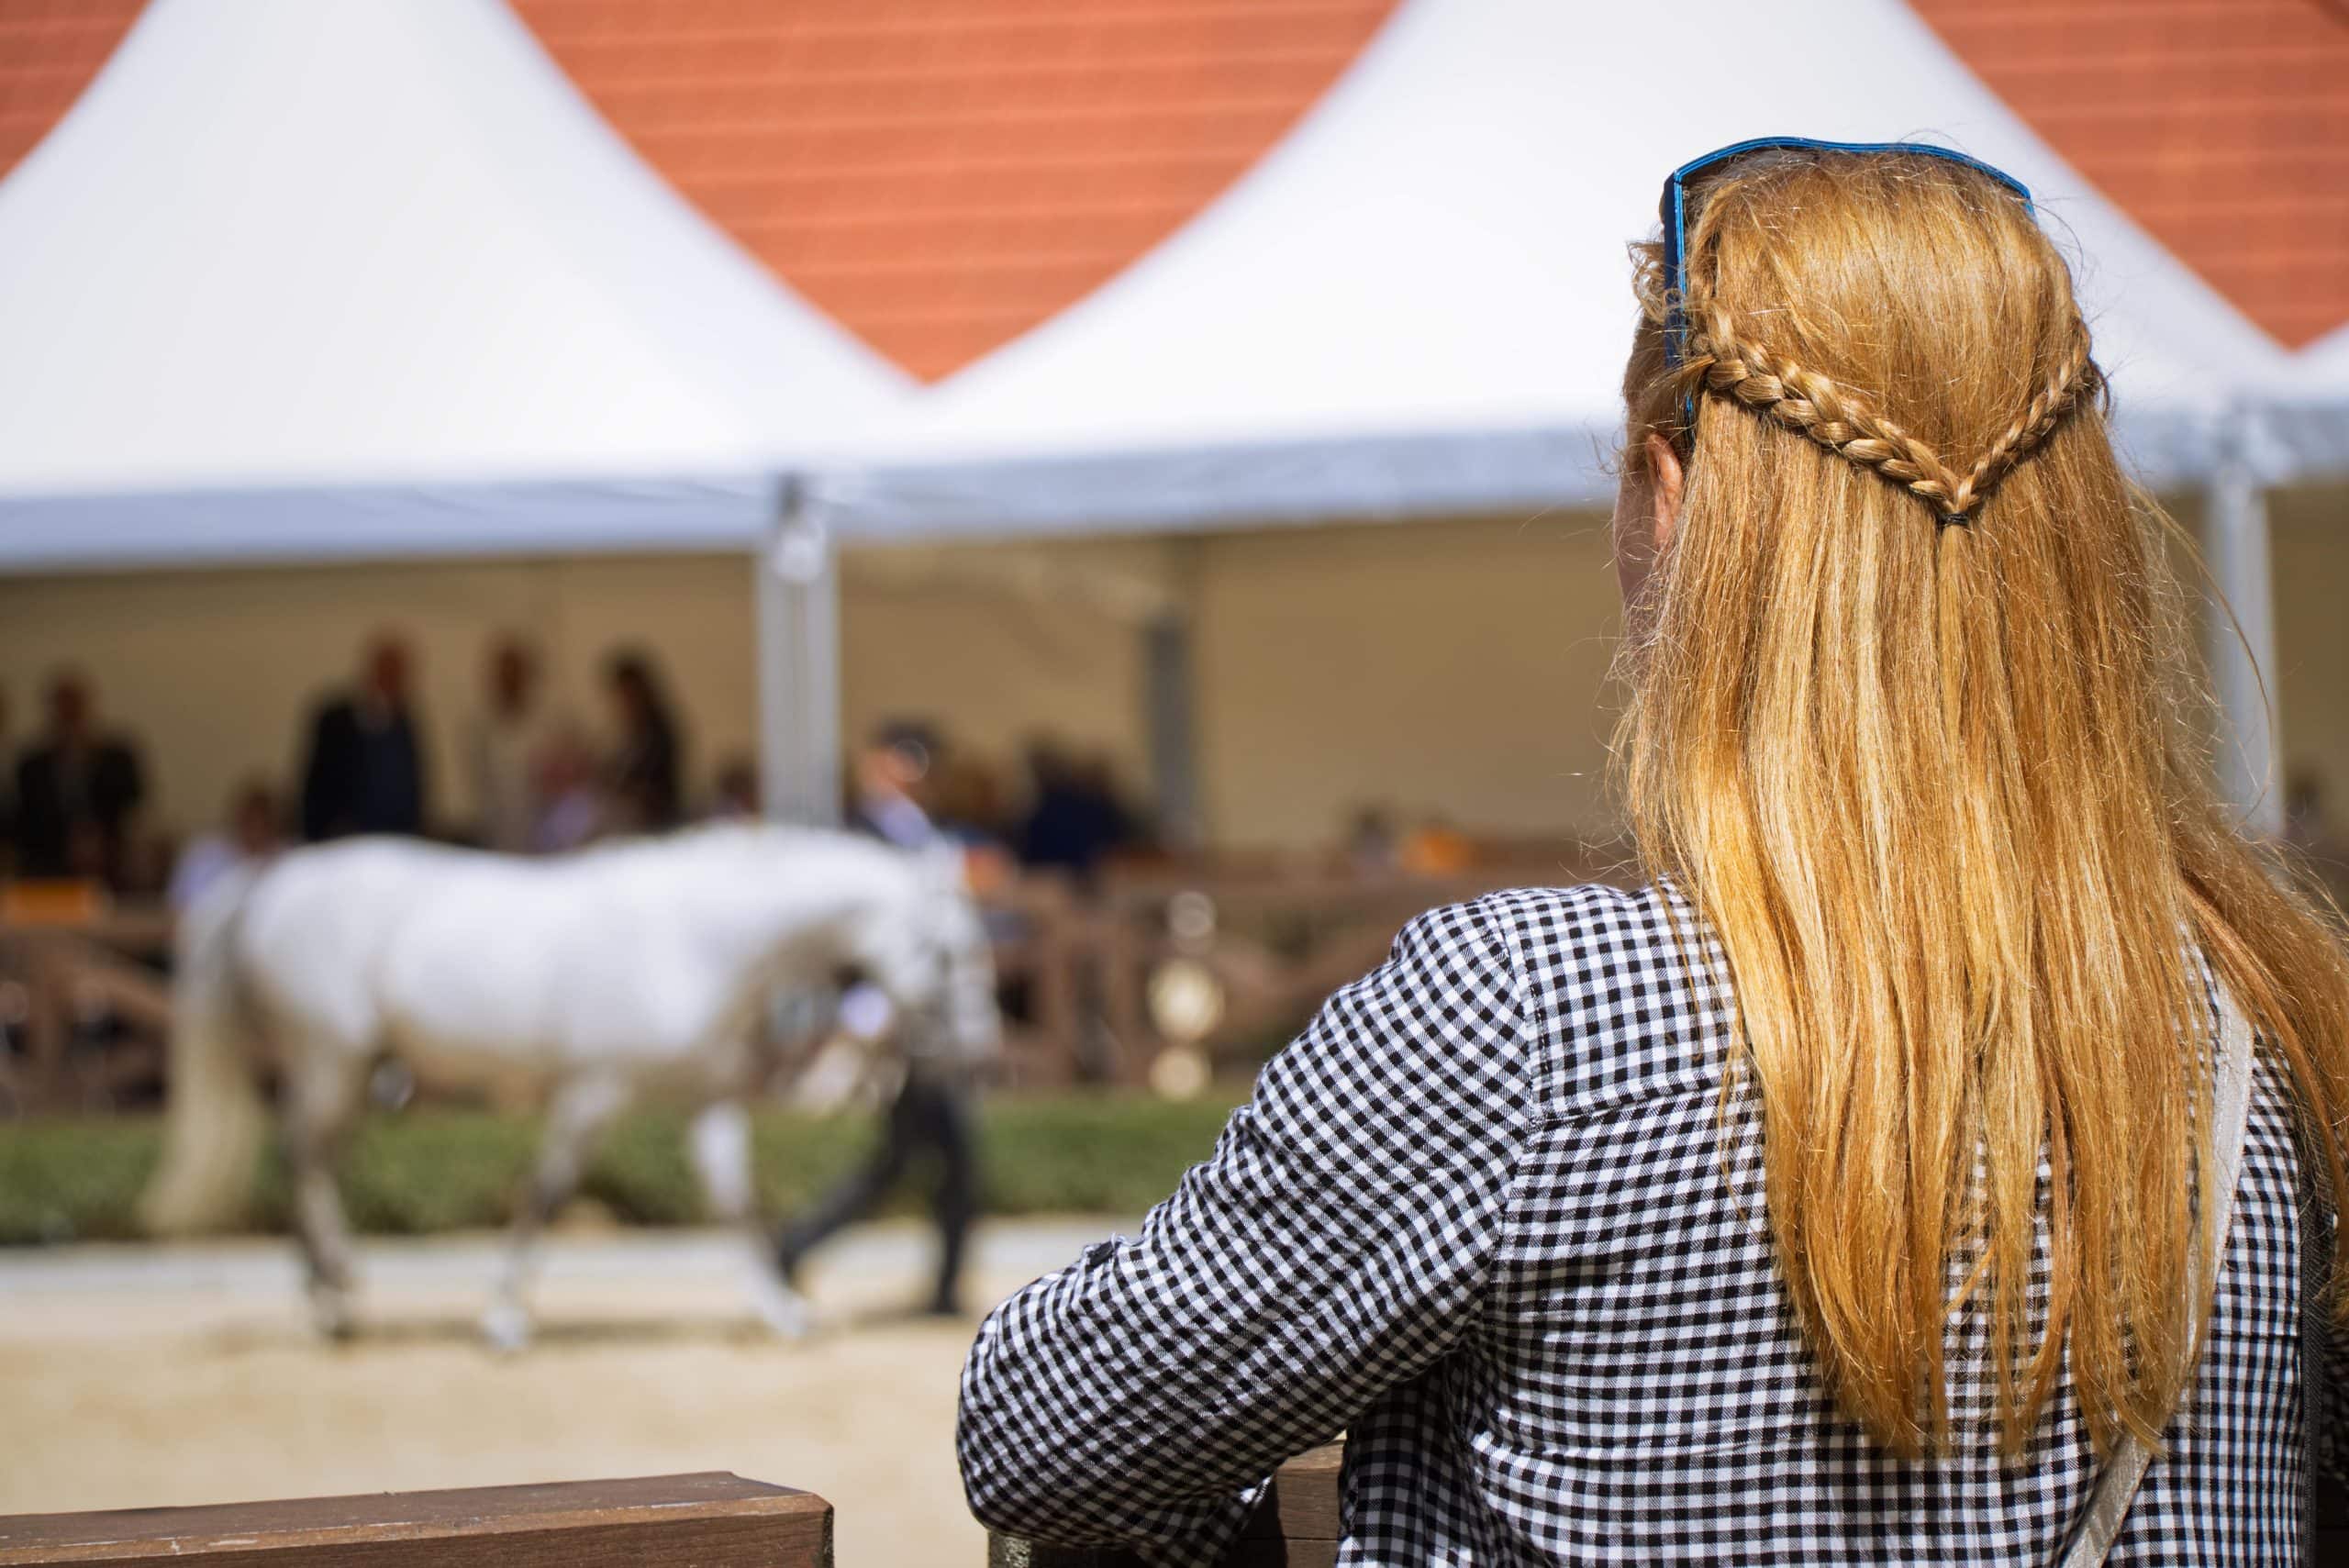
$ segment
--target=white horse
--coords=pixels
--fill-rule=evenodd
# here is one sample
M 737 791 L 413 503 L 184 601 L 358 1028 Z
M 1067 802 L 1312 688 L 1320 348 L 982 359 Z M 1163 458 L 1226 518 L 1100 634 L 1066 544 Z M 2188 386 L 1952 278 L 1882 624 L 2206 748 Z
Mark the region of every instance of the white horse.
M 975 1058 L 994 1049 L 999 1031 L 987 939 L 953 855 L 918 856 L 841 832 L 725 826 L 534 861 L 391 840 L 357 840 L 292 851 L 205 897 L 182 923 L 175 985 L 166 1152 L 144 1208 L 151 1230 L 174 1235 L 228 1223 L 250 1195 L 254 1151 L 267 1123 L 258 1084 L 266 1066 L 278 1072 L 297 1230 L 318 1326 L 332 1335 L 350 1331 L 350 1251 L 333 1170 L 375 1063 L 390 1055 L 437 1084 L 481 1083 L 529 1072 L 551 1089 L 545 1138 L 501 1288 L 483 1324 L 493 1342 L 517 1349 L 530 1331 L 525 1299 L 532 1240 L 576 1185 L 596 1137 L 640 1093 L 657 1093 L 698 1106 L 693 1150 L 714 1210 L 752 1229 L 761 1314 L 780 1332 L 799 1332 L 805 1315 L 757 1230 L 743 1099 L 774 1067 L 760 1012 L 779 989 L 823 990 L 842 969 L 857 969 L 891 1000 L 900 1038 L 927 1050 Z

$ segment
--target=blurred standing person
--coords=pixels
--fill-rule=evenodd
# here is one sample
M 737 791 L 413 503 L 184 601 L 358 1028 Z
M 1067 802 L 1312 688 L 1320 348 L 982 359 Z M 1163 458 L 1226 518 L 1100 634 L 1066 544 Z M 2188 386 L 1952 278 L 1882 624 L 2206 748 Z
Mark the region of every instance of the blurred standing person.
M 54 677 L 48 691 L 49 726 L 44 737 L 24 754 L 16 773 L 17 873 L 28 877 L 89 876 L 118 886 L 123 879 L 130 820 L 146 795 L 143 771 L 136 747 L 128 739 L 103 734 L 95 717 L 95 700 L 84 679 L 68 671 Z
M 893 1188 L 918 1157 L 934 1151 L 938 1163 L 931 1209 L 941 1243 L 935 1285 L 923 1309 L 928 1316 L 962 1317 L 960 1280 L 969 1229 L 978 1212 L 972 1081 L 976 1065 L 925 1030 L 902 1041 L 904 1077 L 886 1116 L 880 1147 L 867 1162 L 777 1234 L 777 1262 L 782 1273 L 794 1282 L 807 1253 L 833 1233 L 864 1215 Z M 939 738 L 929 727 L 900 721 L 884 725 L 857 759 L 850 826 L 916 853 L 955 852 L 953 841 L 938 829 L 912 792 L 929 774 L 939 755 Z M 841 1021 L 849 1033 L 868 1040 L 886 1037 L 894 1023 L 877 989 L 862 984 L 851 987 L 841 1002 Z
M 541 810 L 541 776 L 551 737 L 547 716 L 539 699 L 540 670 L 534 650 L 519 636 L 507 635 L 494 644 L 487 668 L 487 707 L 477 718 L 468 739 L 483 847 L 506 853 L 527 853 L 531 850 Z
M 314 841 L 362 833 L 420 834 L 428 817 L 423 745 L 410 699 L 412 660 L 406 642 L 389 633 L 379 635 L 367 646 L 356 690 L 324 703 L 313 720 L 303 779 L 301 821 L 304 839 Z
M 0 688 L 0 874 L 6 874 L 13 870 L 17 853 L 17 828 L 15 769 L 6 763 L 13 750 L 10 732 L 10 717 L 6 688 Z
M 168 884 L 167 902 L 175 912 L 186 911 L 223 877 L 269 859 L 284 846 L 283 816 L 276 792 L 264 782 L 251 779 L 236 791 L 226 825 L 192 840 L 180 854 Z
M 604 770 L 609 825 L 617 831 L 651 833 L 674 828 L 682 820 L 682 742 L 671 704 L 651 658 L 640 650 L 626 649 L 614 653 L 606 664 L 606 684 L 617 718 L 617 741 Z

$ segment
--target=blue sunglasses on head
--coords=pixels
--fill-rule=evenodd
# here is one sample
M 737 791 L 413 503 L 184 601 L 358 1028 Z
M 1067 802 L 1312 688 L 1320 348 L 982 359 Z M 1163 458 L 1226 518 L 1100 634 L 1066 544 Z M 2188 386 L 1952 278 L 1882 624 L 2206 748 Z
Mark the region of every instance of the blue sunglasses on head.
M 1664 183 L 1660 203 L 1665 276 L 1670 293 L 1664 336 L 1666 367 L 1677 366 L 1684 358 L 1687 325 L 1680 305 L 1686 292 L 1686 215 L 1687 188 L 1696 177 L 1746 154 L 1763 150 L 1817 150 L 1858 153 L 1898 152 L 1932 158 L 1964 166 L 1987 175 L 2019 196 L 2027 211 L 2033 211 L 2031 193 L 2023 183 L 1997 168 L 1956 151 L 1930 144 L 1909 142 L 1848 143 L 1798 137 L 1778 137 L 1746 139 L 1701 155 L 1674 170 Z M 1695 415 L 1692 398 L 1684 403 L 1684 422 L 1693 428 Z

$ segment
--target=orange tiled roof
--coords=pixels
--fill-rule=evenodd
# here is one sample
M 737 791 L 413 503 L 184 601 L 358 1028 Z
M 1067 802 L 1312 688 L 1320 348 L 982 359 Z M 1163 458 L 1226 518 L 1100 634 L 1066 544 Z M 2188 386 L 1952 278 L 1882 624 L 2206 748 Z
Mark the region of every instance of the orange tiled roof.
M 1277 141 L 1375 33 L 1394 0 L 513 0 L 528 23 L 601 110 L 680 190 L 781 276 L 915 374 L 937 379 L 1037 324 L 1105 282 L 1210 201 Z M 2349 0 L 1910 0 L 1966 62 L 2109 196 L 2280 341 L 2297 348 L 2349 321 Z M 0 0 L 0 176 L 5 176 L 62 116 L 134 20 L 141 0 Z
M 1037 325 L 1109 280 L 1223 191 L 1288 130 L 1370 39 L 1396 0 L 514 0 L 518 13 L 608 121 L 701 210 L 805 295 L 916 376 L 936 380 Z
M 0 0 L 0 178 L 5 178 L 64 115 L 116 47 L 145 0 Z
M 2267 332 L 2297 349 L 2349 320 L 2349 10 L 2338 0 L 1910 0 L 1956 52 L 2065 159 Z

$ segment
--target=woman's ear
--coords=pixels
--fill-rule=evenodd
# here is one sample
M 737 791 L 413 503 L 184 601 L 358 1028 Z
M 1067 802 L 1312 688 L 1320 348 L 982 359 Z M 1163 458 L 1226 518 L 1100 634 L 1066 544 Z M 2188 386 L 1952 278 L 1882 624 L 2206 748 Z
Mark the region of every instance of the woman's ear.
M 1646 461 L 1653 550 L 1660 555 L 1668 548 L 1676 527 L 1683 495 L 1684 474 L 1683 463 L 1670 443 L 1658 434 L 1651 433 L 1644 438 L 1644 455 Z

